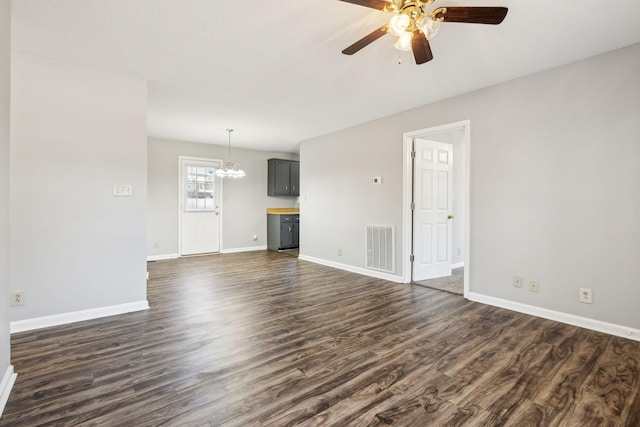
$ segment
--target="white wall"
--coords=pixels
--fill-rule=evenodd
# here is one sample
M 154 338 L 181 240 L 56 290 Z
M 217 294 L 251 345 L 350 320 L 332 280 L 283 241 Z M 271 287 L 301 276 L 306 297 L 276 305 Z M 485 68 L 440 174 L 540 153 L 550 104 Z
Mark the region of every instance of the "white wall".
M 470 289 L 472 293 L 636 329 L 640 328 L 637 306 L 640 296 L 635 265 L 640 254 L 640 122 L 640 44 L 464 95 L 303 142 L 301 146 L 302 182 L 307 199 L 300 208 L 306 222 L 301 231 L 302 255 L 336 261 L 335 247 L 343 246 L 342 263 L 363 267 L 364 253 L 363 225 L 371 221 L 401 225 L 402 133 L 469 119 L 471 123 L 471 194 Z M 513 274 L 540 281 L 540 293 L 512 287 Z M 594 304 L 588 305 L 577 302 L 579 287 L 593 288 Z M 375 188 L 368 183 L 372 175 L 384 175 L 386 184 Z
M 297 197 L 267 197 L 267 159 L 272 158 L 297 159 L 297 155 L 293 154 L 237 149 L 232 147 L 231 156 L 234 162 L 238 162 L 246 173 L 246 177 L 239 179 L 223 180 L 222 221 L 222 251 L 241 250 L 245 248 L 266 247 L 266 209 L 274 207 L 297 207 Z M 178 255 L 178 192 L 179 156 L 197 157 L 221 160 L 226 160 L 228 156 L 227 146 L 149 138 L 148 147 L 148 223 L 147 254 L 152 258 Z M 255 242 L 252 237 L 255 233 L 259 237 Z
M 10 115 L 10 15 L 10 0 L 0 0 L 0 308 L 0 416 L 10 389 L 10 352 L 9 315 L 8 310 L 10 289 L 9 284 L 8 263 L 9 253 L 8 249 L 9 241 L 9 159 L 10 133 L 9 129 Z
M 10 258 L 12 287 L 25 293 L 26 305 L 11 308 L 11 321 L 19 321 L 79 311 L 146 302 L 146 103 L 147 95 L 146 82 L 126 76 L 73 65 L 14 52 L 12 61 L 11 144 L 11 209 Z M 133 184 L 133 197 L 113 197 L 113 184 Z

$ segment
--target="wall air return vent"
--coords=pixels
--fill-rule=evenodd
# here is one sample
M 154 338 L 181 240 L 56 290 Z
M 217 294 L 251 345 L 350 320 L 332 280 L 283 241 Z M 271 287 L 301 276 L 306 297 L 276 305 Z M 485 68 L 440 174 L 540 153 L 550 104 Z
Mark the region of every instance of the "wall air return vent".
M 390 225 L 366 225 L 366 268 L 391 273 L 395 273 L 395 237 L 394 226 Z

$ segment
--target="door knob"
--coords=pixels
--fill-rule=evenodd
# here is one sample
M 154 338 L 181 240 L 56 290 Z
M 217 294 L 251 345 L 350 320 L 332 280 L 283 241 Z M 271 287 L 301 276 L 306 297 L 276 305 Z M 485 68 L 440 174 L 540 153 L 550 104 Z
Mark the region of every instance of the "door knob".
M 448 215 L 448 219 L 453 219 L 454 217 L 454 215 L 450 215 L 452 214 Z

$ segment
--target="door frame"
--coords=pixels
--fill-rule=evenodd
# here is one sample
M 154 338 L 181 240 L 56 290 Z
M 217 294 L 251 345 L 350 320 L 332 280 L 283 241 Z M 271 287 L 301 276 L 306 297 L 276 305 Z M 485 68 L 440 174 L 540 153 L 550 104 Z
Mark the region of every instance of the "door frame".
M 178 220 L 177 226 L 178 230 L 178 256 L 182 257 L 182 223 L 184 195 L 184 185 L 183 180 L 184 172 L 182 166 L 184 161 L 190 161 L 210 163 L 216 164 L 218 168 L 224 164 L 224 160 L 179 155 L 178 158 Z M 223 226 L 223 179 L 217 177 L 220 191 L 219 192 L 219 231 L 219 242 L 220 248 L 219 253 L 222 253 L 223 243 L 223 236 L 222 232 Z
M 449 130 L 464 128 L 463 142 L 465 151 L 464 165 L 465 169 L 464 198 L 465 204 L 464 241 L 464 286 L 463 295 L 466 299 L 469 292 L 470 250 L 471 235 L 470 224 L 470 148 L 470 119 L 403 133 L 403 164 L 402 227 L 402 283 L 410 283 L 412 279 L 412 269 L 410 257 L 413 243 L 413 219 L 411 207 L 413 188 L 413 165 L 411 154 L 413 139 L 417 137 Z

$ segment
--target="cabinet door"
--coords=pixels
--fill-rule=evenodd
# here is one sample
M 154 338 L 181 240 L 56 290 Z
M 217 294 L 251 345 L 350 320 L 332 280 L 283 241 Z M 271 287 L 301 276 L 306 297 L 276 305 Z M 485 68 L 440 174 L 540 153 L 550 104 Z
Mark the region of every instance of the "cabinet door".
M 293 230 L 292 243 L 293 247 L 299 247 L 299 223 L 295 222 L 294 224 L 293 222 Z
M 300 164 L 298 161 L 297 161 L 292 161 L 290 164 L 290 194 L 294 196 L 299 196 L 300 192 L 299 191 Z
M 280 244 L 280 248 L 289 248 L 294 246 L 294 223 L 281 223 Z
M 275 194 L 282 195 L 290 195 L 290 165 L 288 161 L 282 160 L 276 160 L 275 163 Z

